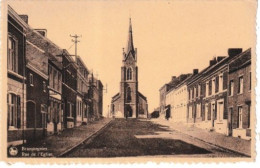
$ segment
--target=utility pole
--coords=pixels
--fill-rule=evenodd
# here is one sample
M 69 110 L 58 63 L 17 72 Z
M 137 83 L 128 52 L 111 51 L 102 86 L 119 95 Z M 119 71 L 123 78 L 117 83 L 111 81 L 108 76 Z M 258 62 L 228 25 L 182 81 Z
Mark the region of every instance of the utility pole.
M 83 36 L 79 35 L 75 34 L 76 35 L 71 35 L 69 36 L 75 39 L 71 39 L 73 40 L 71 41 L 75 43 L 75 55 L 77 58 L 77 43 L 79 42 L 81 42 L 77 39 Z

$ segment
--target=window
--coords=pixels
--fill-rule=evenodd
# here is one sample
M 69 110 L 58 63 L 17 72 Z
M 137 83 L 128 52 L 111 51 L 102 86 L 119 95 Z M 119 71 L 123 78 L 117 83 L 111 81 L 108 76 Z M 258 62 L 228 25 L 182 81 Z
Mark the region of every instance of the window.
M 61 73 L 54 68 L 55 67 L 49 66 L 49 84 L 50 88 L 51 88 L 59 92 L 61 92 L 62 82 L 62 78 Z
M 215 92 L 215 84 L 216 82 L 214 78 L 212 81 L 212 94 L 216 93 Z
M 21 103 L 20 96 L 18 95 L 12 94 L 8 94 L 7 97 L 8 113 L 8 125 L 9 127 L 20 128 L 21 126 Z
M 43 81 L 43 92 L 46 92 L 47 86 L 46 87 L 46 83 L 47 82 Z
M 18 73 L 18 42 L 16 38 L 10 35 L 9 34 L 8 41 L 8 52 L 7 50 L 8 57 L 7 64 L 8 62 L 7 68 L 12 71 Z
M 197 104 L 197 116 L 198 118 L 201 117 L 201 104 Z
M 215 93 L 218 93 L 219 91 L 219 76 L 216 76 L 215 81 Z
M 219 91 L 222 91 L 223 89 L 223 74 L 220 74 L 219 77 Z
M 127 68 L 127 80 L 132 80 L 132 68 L 128 67 L 130 68 Z
M 206 97 L 209 96 L 208 90 L 209 88 L 209 83 L 207 81 L 206 86 Z
M 198 92 L 198 97 L 200 97 L 200 89 L 201 91 L 200 85 L 198 85 L 198 89 L 197 94 Z
M 189 116 L 187 117 L 192 118 L 192 106 L 193 105 L 189 106 Z
M 221 102 L 218 102 L 217 112 L 218 110 L 217 115 L 219 116 L 217 116 L 220 122 L 221 121 L 223 120 L 223 116 L 224 108 L 222 100 Z
M 72 103 L 67 103 L 67 109 L 68 107 L 67 113 L 67 117 L 72 117 L 73 105 Z
M 242 128 L 242 116 L 243 110 L 242 106 L 239 106 L 238 109 L 238 127 L 241 128 Z
M 238 94 L 244 93 L 243 92 L 243 76 L 242 76 L 240 77 L 239 78 L 238 90 Z
M 30 72 L 29 77 L 30 86 L 34 86 L 33 83 L 33 73 L 32 75 Z
M 131 102 L 131 88 L 129 86 L 127 89 L 127 99 L 126 97 L 127 101 L 127 102 Z
M 234 81 L 232 80 L 230 80 L 229 87 L 229 96 L 233 96 L 234 92 L 233 94 L 234 90 Z
M 212 81 L 210 79 L 209 83 L 209 87 L 208 90 L 209 88 L 208 93 L 210 95 L 212 95 Z

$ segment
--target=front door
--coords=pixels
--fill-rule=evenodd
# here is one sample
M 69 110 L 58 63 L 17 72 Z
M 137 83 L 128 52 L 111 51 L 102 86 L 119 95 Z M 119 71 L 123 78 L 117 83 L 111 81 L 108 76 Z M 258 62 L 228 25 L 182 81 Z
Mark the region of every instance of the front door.
M 233 108 L 230 108 L 228 112 L 228 135 L 231 136 L 232 134 L 232 124 L 233 112 Z
M 132 117 L 133 113 L 132 115 L 132 109 L 130 105 L 127 105 L 126 110 L 126 115 L 125 113 L 126 117 L 125 115 L 126 119 L 128 117 Z

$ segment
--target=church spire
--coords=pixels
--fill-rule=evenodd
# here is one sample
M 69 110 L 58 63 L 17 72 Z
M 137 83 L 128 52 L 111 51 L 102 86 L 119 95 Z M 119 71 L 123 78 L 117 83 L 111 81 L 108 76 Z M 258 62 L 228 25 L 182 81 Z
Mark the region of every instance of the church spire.
M 132 29 L 131 18 L 129 18 L 129 30 L 128 41 L 126 53 L 127 54 L 130 52 L 134 52 L 133 38 L 132 33 Z

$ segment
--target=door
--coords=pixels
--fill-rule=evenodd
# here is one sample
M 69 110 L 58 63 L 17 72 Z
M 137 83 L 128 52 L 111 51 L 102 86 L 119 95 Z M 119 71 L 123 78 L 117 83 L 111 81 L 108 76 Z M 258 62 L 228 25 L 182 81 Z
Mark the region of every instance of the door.
M 232 136 L 232 126 L 233 122 L 232 124 L 233 114 L 233 108 L 230 108 L 228 112 L 228 135 L 231 136 Z

